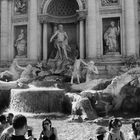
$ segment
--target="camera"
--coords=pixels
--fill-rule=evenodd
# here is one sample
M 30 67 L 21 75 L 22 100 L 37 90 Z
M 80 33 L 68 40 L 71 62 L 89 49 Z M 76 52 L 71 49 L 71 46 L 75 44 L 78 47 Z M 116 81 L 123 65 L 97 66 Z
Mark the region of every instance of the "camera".
M 31 136 L 32 136 L 32 130 L 30 129 L 28 129 L 28 137 Z

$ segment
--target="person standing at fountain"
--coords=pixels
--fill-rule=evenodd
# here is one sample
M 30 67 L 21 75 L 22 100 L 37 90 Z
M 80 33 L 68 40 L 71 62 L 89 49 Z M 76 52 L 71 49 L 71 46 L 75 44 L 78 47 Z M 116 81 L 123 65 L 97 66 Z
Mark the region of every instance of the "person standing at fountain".
M 0 115 L 0 124 L 1 122 L 0 127 L 0 135 L 2 133 L 4 129 L 6 129 L 9 125 L 6 121 L 6 116 L 4 115 Z
M 14 115 L 13 113 L 8 113 L 7 118 L 7 123 L 10 125 L 12 125 L 12 123 Z
M 121 120 L 116 118 L 112 118 L 109 122 L 109 132 L 107 132 L 105 140 L 125 140 L 123 132 L 120 130 L 122 125 L 122 124 Z
M 128 140 L 140 140 L 140 121 L 138 118 L 136 121 L 135 119 L 132 123 L 132 132 L 128 133 Z
M 13 120 L 13 123 L 14 133 L 11 137 L 12 140 L 26 140 L 25 135 L 28 129 L 27 124 L 27 120 L 25 116 L 21 115 L 16 115 Z M 27 139 L 32 140 L 33 140 L 33 137 L 31 136 Z
M 50 119 L 46 118 L 45 118 L 42 123 L 42 127 L 43 129 L 40 135 L 40 136 L 39 140 L 58 140 L 57 133 L 57 132 L 56 128 L 52 127 L 52 124 Z

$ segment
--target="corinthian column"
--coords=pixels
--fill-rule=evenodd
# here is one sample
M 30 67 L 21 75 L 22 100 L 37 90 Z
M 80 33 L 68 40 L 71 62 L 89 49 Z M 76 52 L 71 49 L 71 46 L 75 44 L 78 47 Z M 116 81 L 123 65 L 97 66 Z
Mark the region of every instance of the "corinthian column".
M 87 53 L 87 57 L 91 58 L 96 57 L 97 53 L 97 28 L 96 23 L 97 19 L 96 14 L 97 14 L 96 7 L 96 0 L 89 0 L 87 1 L 88 5 L 88 9 L 87 22 L 87 28 L 88 26 L 87 30 L 88 36 L 87 35 L 88 40 Z
M 9 27 L 8 20 L 8 0 L 1 0 L 1 40 L 0 44 L 1 42 L 0 54 L 1 60 L 8 60 L 8 33 L 9 35 L 8 28 Z
M 137 0 L 125 0 L 124 7 L 125 5 L 125 24 L 126 30 L 125 28 L 126 32 L 126 50 L 127 56 L 134 55 L 136 55 L 138 51 L 137 52 L 138 43 L 137 45 L 138 39 L 138 33 L 137 35 L 138 27 L 138 20 L 137 11 L 138 13 L 137 4 Z
M 39 48 L 38 43 L 38 28 L 37 13 L 37 0 L 30 0 L 30 8 L 29 13 L 30 11 L 29 24 L 29 30 L 30 34 L 29 32 L 30 38 L 28 48 L 29 53 L 27 54 L 29 54 L 29 58 L 32 60 L 37 60 L 38 58 L 37 59 L 38 55 L 38 49 L 39 51 L 38 46 Z
M 85 48 L 84 50 L 85 46 L 85 31 L 84 33 L 85 27 L 84 22 L 86 18 L 87 14 L 87 10 L 85 9 L 81 9 L 83 10 L 77 10 L 79 17 L 78 15 L 79 23 L 79 44 L 80 54 L 80 58 L 84 58 L 84 52 Z
M 79 41 L 80 51 L 80 58 L 84 58 L 84 43 L 85 45 L 84 40 L 84 21 L 82 20 L 81 19 L 79 25 L 80 23 L 80 41 L 79 39 L 80 43 Z
M 47 50 L 48 52 L 47 46 L 48 48 L 47 43 L 47 23 L 44 23 L 43 26 L 43 60 L 47 60 L 47 52 L 48 54 Z

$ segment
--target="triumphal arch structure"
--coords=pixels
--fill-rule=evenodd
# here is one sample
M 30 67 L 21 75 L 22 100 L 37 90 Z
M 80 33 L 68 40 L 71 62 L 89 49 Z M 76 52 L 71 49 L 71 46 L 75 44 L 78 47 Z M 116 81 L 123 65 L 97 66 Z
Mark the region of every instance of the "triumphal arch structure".
M 97 60 L 98 62 L 103 61 L 116 60 L 120 60 L 121 58 L 133 55 L 139 58 L 139 6 L 137 0 L 71 0 L 1 0 L 1 25 L 0 32 L 1 30 L 0 49 L 0 59 L 1 63 L 11 61 L 16 58 L 24 62 L 36 62 L 39 60 L 47 61 L 50 57 L 52 60 L 55 58 L 57 50 L 50 41 L 51 36 L 54 34 L 60 24 L 63 25 L 64 30 L 67 34 L 68 38 L 68 43 L 71 49 L 76 49 L 72 51 L 72 55 L 75 50 L 79 53 L 80 58 Z

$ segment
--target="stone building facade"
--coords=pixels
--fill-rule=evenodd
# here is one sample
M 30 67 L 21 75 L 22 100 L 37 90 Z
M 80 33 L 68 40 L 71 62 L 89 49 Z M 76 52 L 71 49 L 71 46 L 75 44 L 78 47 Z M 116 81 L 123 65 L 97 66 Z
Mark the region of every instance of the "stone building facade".
M 54 31 L 54 28 L 61 24 L 62 24 L 68 36 L 69 46 L 72 48 L 77 48 L 80 58 L 91 59 L 95 59 L 103 61 L 114 60 L 119 60 L 124 57 L 133 55 L 138 58 L 140 57 L 139 52 L 140 48 L 139 41 L 140 40 L 139 31 L 140 13 L 139 4 L 140 4 L 138 0 L 0 0 L 0 9 L 1 13 L 0 18 L 1 23 L 0 34 L 1 32 L 0 41 L 0 59 L 1 63 L 9 62 L 16 58 L 25 62 L 35 62 L 39 60 L 43 60 L 46 61 L 49 57 L 54 57 L 53 54 L 50 56 L 50 54 L 53 48 L 50 43 L 50 39 Z

